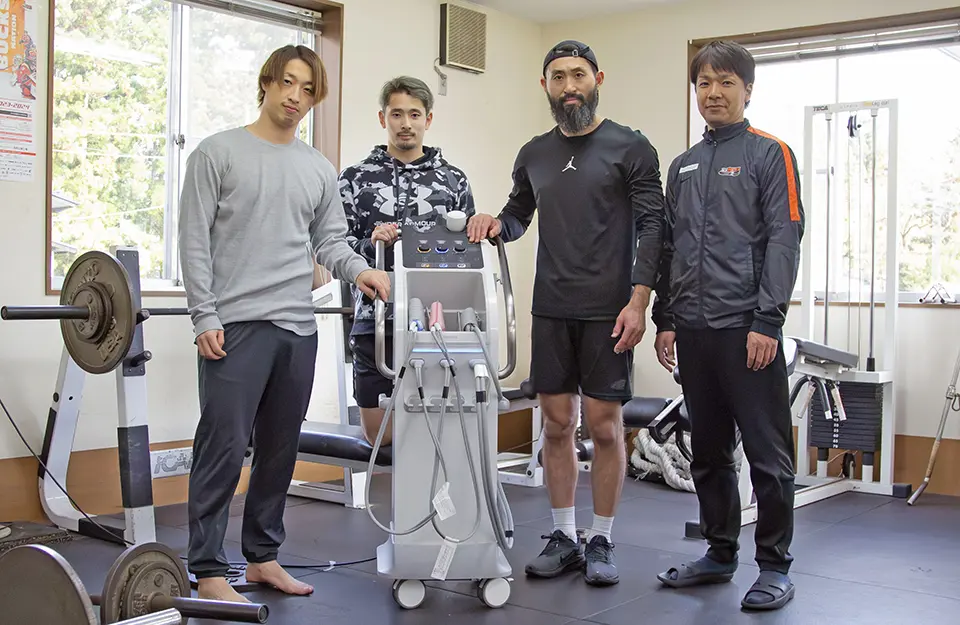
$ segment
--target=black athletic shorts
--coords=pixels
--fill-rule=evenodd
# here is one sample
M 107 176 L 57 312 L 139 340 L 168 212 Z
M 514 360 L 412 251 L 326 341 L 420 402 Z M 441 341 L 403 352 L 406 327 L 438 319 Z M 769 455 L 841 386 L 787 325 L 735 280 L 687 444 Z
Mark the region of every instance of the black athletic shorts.
M 611 337 L 616 321 L 590 321 L 532 316 L 532 334 L 531 381 L 535 392 L 547 394 L 574 394 L 578 393 L 601 400 L 627 402 L 633 398 L 632 370 L 633 360 L 632 350 L 618 354 L 613 351 L 619 339 Z
M 379 395 L 391 396 L 393 390 L 393 381 L 383 376 L 377 369 L 375 355 L 375 334 L 362 334 L 349 337 L 352 354 L 354 393 L 354 397 L 359 408 L 379 408 Z M 388 364 L 392 362 L 393 346 L 393 338 L 388 336 L 386 340 L 385 356 Z

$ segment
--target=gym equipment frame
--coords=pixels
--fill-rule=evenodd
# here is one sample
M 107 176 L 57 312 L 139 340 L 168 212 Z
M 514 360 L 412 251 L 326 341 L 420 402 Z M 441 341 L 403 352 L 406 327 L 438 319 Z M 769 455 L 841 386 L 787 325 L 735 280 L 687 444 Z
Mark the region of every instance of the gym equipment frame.
M 798 486 L 808 487 L 797 491 L 797 498 L 809 503 L 851 490 L 901 498 L 908 497 L 910 486 L 893 482 L 896 392 L 893 382 L 896 359 L 899 280 L 898 195 L 897 181 L 898 153 L 898 103 L 896 99 L 813 105 L 805 108 L 803 195 L 809 235 L 804 237 L 802 244 L 802 296 L 800 310 L 803 332 L 809 340 L 813 340 L 815 312 L 813 280 L 814 232 L 813 226 L 820 217 L 820 210 L 814 210 L 815 173 L 813 159 L 815 121 L 821 117 L 827 122 L 828 156 L 832 147 L 830 141 L 834 117 L 842 113 L 868 112 L 871 117 L 874 141 L 878 143 L 877 118 L 881 110 L 888 113 L 887 151 L 886 246 L 883 353 L 878 368 L 874 350 L 874 320 L 876 281 L 877 169 L 877 149 L 872 150 L 871 236 L 870 293 L 868 354 L 865 370 L 854 366 L 839 366 L 802 357 L 796 373 L 810 375 L 837 384 L 841 398 L 850 390 L 848 401 L 855 401 L 854 396 L 873 394 L 870 411 L 879 409 L 880 429 L 879 433 L 880 453 L 879 482 L 873 479 L 874 449 L 864 448 L 862 479 L 828 477 L 827 445 L 811 445 L 811 432 L 815 417 L 812 411 L 806 424 L 802 413 L 798 430 L 796 480 Z M 842 412 L 833 415 L 834 434 L 831 448 L 844 448 L 836 433 L 848 416 Z M 809 446 L 819 446 L 816 475 L 810 475 Z M 829 181 L 825 215 L 828 242 L 831 225 Z M 829 314 L 830 276 L 827 272 L 824 302 L 824 315 Z M 824 323 L 824 345 L 829 346 L 828 322 Z M 821 404 L 820 409 L 827 413 L 826 420 L 830 420 L 829 407 Z M 827 179 L 831 176 L 828 164 Z
M 144 346 L 142 323 L 152 316 L 186 316 L 186 308 L 142 308 L 138 250 L 128 247 L 113 247 L 110 254 L 94 250 L 81 255 L 68 270 L 61 293 L 60 306 L 4 306 L 0 315 L 5 320 L 42 320 L 59 319 L 64 342 L 56 385 L 48 415 L 38 470 L 40 501 L 46 515 L 55 526 L 84 535 L 122 544 L 137 545 L 156 541 L 152 480 L 189 474 L 193 452 L 191 447 L 150 452 L 145 365 L 153 356 Z M 102 374 L 116 371 L 121 499 L 125 519 L 119 528 L 115 519 L 84 515 L 64 492 L 72 448 L 77 431 L 86 374 Z M 352 314 L 352 308 L 315 308 L 316 314 Z M 251 462 L 249 452 L 244 463 Z

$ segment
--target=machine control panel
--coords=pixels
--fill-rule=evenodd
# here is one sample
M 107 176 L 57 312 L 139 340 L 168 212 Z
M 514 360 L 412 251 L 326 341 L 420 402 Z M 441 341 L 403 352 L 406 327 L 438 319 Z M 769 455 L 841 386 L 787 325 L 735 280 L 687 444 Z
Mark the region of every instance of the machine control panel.
M 466 218 L 462 212 L 452 211 L 431 229 L 426 231 L 417 231 L 410 229 L 404 230 L 403 265 L 410 268 L 469 269 L 483 269 L 483 258 L 481 244 L 471 243 L 468 239 L 465 226 Z

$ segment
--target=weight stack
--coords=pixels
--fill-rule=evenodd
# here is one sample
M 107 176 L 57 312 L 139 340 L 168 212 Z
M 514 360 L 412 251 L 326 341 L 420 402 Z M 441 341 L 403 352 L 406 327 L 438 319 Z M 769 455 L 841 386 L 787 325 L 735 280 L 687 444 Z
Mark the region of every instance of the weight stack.
M 837 385 L 846 414 L 846 421 L 841 421 L 836 410 L 832 411 L 833 419 L 829 420 L 824 418 L 824 408 L 819 393 L 814 394 L 807 413 L 809 440 L 809 445 L 823 451 L 827 449 L 859 450 L 868 454 L 879 451 L 881 443 L 883 403 L 883 387 L 879 384 L 856 382 L 842 382 Z

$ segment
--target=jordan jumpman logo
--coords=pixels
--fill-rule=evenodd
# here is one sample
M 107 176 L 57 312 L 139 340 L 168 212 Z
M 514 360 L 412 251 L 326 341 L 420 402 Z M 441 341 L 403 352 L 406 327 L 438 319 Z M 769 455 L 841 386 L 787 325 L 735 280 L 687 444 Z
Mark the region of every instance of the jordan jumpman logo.
M 574 156 L 571 157 L 571 158 L 561 173 L 562 173 L 568 170 L 577 170 L 577 169 L 573 164 Z

